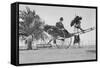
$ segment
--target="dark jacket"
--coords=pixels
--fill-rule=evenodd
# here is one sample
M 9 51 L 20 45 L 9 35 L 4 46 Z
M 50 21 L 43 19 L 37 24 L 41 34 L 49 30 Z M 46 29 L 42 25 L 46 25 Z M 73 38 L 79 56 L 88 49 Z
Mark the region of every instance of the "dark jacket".
M 58 27 L 60 29 L 64 29 L 64 24 L 63 26 L 62 22 L 58 22 L 56 23 L 56 27 Z

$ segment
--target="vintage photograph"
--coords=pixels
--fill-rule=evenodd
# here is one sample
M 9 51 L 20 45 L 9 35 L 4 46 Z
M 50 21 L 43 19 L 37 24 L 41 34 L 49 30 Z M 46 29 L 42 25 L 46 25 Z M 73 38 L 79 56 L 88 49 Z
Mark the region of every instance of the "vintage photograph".
M 75 7 L 69 7 L 51 6 L 37 5 L 19 4 L 19 64 L 36 63 L 56 62 L 68 61 L 72 61 L 89 60 L 95 60 L 96 58 L 96 9 L 94 8 Z

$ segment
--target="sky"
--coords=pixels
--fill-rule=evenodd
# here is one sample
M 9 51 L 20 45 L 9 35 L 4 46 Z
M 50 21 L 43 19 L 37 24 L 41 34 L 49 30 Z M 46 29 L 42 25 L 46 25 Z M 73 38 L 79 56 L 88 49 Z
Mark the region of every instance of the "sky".
M 58 22 L 60 17 L 63 17 L 64 19 L 63 23 L 65 28 L 71 33 L 73 33 L 74 29 L 73 27 L 70 27 L 70 24 L 72 20 L 73 20 L 76 15 L 83 17 L 82 18 L 81 22 L 81 26 L 84 30 L 85 29 L 92 27 L 96 27 L 96 9 L 84 8 L 69 7 L 63 7 L 51 6 L 47 6 L 33 5 L 21 5 L 20 3 L 19 10 L 27 10 L 24 8 L 28 6 L 31 10 L 35 10 L 36 11 L 36 15 L 37 13 L 41 18 L 42 19 L 45 21 L 45 24 L 53 25 L 57 24 L 55 23 Z M 88 33 L 83 34 L 80 36 L 81 38 L 82 43 L 85 44 L 85 43 L 88 44 L 95 44 L 96 36 L 96 30 L 94 30 Z

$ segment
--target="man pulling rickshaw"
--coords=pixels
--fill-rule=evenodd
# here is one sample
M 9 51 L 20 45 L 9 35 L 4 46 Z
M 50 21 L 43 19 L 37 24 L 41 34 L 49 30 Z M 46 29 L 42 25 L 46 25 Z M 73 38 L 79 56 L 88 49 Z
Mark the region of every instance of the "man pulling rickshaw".
M 82 17 L 78 16 L 77 15 L 74 19 L 74 21 L 73 19 L 70 25 L 71 27 L 74 26 L 74 32 L 79 32 L 80 29 L 84 34 L 84 31 L 81 27 L 81 23 Z M 74 36 L 74 44 L 78 43 L 78 44 L 80 48 L 80 38 L 79 34 L 78 34 Z

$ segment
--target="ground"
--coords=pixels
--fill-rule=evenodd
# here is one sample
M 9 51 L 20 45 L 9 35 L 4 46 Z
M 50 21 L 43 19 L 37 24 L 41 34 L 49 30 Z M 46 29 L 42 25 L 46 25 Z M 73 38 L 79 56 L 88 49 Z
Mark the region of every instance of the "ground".
M 41 48 L 37 50 L 20 50 L 19 53 L 19 62 L 20 64 L 27 63 L 34 63 L 47 62 L 62 61 L 69 61 L 84 60 L 89 60 L 96 59 L 96 50 L 95 46 L 91 46 L 93 45 L 89 46 L 85 46 L 81 48 L 79 48 L 71 47 L 67 49 L 61 48 L 60 49 L 54 48 Z

